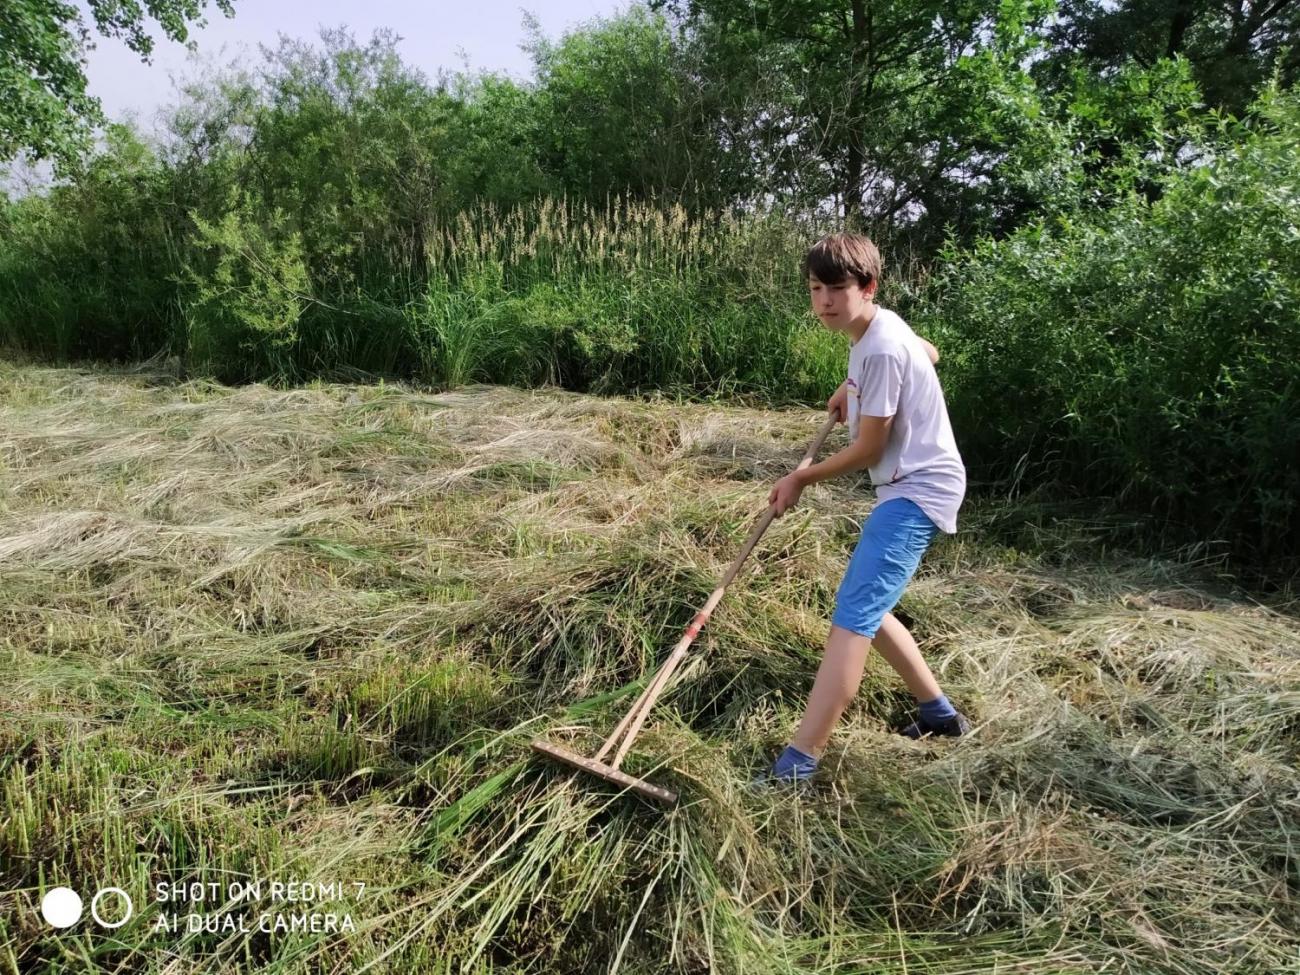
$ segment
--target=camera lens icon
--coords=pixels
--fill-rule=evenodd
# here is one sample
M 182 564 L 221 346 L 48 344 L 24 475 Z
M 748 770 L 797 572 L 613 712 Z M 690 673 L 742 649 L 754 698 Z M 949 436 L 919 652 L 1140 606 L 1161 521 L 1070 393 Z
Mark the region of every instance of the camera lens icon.
M 111 929 L 119 928 L 128 922 L 133 915 L 134 905 L 128 893 L 119 887 L 111 886 L 99 889 L 92 899 L 90 907 L 91 915 L 97 924 L 104 928 Z M 56 928 L 68 928 L 76 924 L 83 915 L 83 900 L 77 892 L 68 887 L 55 887 L 46 892 L 41 902 L 41 913 L 47 923 Z M 118 920 L 107 920 L 100 914 L 100 903 L 107 895 L 116 895 L 125 906 L 123 915 Z
M 110 929 L 118 928 L 126 924 L 130 919 L 133 913 L 133 902 L 128 893 L 119 887 L 112 886 L 102 888 L 96 893 L 91 903 L 91 914 L 95 921 L 102 927 Z M 121 918 L 112 922 L 104 920 L 99 913 L 99 906 L 101 899 L 108 894 L 116 894 L 125 905 L 125 911 Z

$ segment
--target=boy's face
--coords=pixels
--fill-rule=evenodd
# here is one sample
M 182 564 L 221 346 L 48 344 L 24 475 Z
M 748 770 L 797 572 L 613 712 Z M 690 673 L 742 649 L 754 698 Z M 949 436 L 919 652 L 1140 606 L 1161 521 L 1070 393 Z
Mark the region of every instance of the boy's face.
M 864 288 L 858 285 L 856 277 L 849 276 L 837 283 L 828 284 L 821 281 L 811 274 L 808 280 L 812 310 L 826 327 L 834 331 L 847 331 L 850 323 L 868 318 L 875 292 L 875 282 Z

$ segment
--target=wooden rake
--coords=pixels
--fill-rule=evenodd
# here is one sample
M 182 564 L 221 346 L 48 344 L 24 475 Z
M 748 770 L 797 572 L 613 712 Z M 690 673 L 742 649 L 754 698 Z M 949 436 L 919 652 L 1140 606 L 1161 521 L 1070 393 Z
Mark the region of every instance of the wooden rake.
M 532 741 L 532 749 L 556 760 L 578 768 L 668 805 L 676 803 L 677 794 L 621 771 L 620 766 L 655 702 L 666 687 L 673 673 L 720 601 L 729 584 L 733 581 L 748 556 L 775 516 L 775 507 L 770 504 L 748 537 L 736 558 L 701 610 L 695 616 L 668 658 L 594 757 L 587 757 L 541 739 Z M 829 415 L 796 469 L 800 470 L 810 465 L 837 420 Z M 610 762 L 602 761 L 617 744 L 617 750 Z

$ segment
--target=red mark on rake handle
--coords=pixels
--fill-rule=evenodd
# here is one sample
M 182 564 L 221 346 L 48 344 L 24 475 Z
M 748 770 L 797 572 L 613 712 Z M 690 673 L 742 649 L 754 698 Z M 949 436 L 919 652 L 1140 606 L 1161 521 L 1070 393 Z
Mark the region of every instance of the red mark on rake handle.
M 702 628 L 708 620 L 708 615 L 699 612 L 685 631 L 685 635 L 692 640 L 697 636 Z

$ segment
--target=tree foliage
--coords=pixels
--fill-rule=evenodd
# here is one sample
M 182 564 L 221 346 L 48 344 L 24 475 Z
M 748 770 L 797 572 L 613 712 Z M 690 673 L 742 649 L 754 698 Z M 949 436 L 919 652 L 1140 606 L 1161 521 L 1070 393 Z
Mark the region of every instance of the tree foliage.
M 91 33 L 76 5 L 60 0 L 6 0 L 0 7 L 0 163 L 12 159 L 24 150 L 36 159 L 53 159 L 65 166 L 87 150 L 92 127 L 105 121 L 99 101 L 88 94 L 84 66 Z M 148 19 L 152 19 L 169 40 L 186 42 L 190 25 L 202 26 L 207 0 L 143 0 L 87 0 L 96 30 L 103 36 L 118 38 L 147 62 L 154 46 Z M 215 0 L 215 6 L 227 16 L 233 16 L 233 0 Z
M 1287 351 L 1300 342 L 1300 154 L 1300 97 L 1268 88 L 1243 123 L 1220 116 L 1198 152 L 1198 162 L 1162 176 L 1163 191 L 1154 203 L 1138 192 L 1122 193 L 1115 204 L 1036 220 L 1002 240 L 987 238 L 970 249 L 946 251 L 917 318 L 922 328 L 934 328 L 946 355 L 944 378 L 962 451 L 983 479 L 1021 478 L 1028 485 L 1054 482 L 1082 495 L 1115 497 L 1138 509 L 1242 557 L 1281 559 L 1300 551 L 1300 420 L 1294 406 L 1300 391 L 1300 370 Z
M 1073 65 L 1083 64 L 1098 75 L 1107 76 L 1127 64 L 1150 69 L 1162 60 L 1184 57 L 1193 65 L 1193 76 L 1210 105 L 1240 114 L 1275 69 L 1283 85 L 1293 84 L 1300 70 L 1300 3 L 1295 0 L 1127 0 L 1117 3 L 1104 3 L 1099 0 L 1061 0 L 1058 17 L 1047 33 L 1052 55 L 1038 69 L 1045 78 L 1059 77 Z
M 702 72 L 700 49 L 679 42 L 665 17 L 634 5 L 622 16 L 596 21 L 554 43 L 547 40 L 534 28 L 530 45 L 536 76 L 532 123 L 527 128 L 539 167 L 567 192 L 593 201 L 623 193 L 635 199 L 656 198 L 668 204 L 680 202 L 694 209 L 718 206 L 735 199 L 748 184 L 748 160 L 742 147 L 730 144 L 721 107 L 727 97 Z
M 876 226 L 912 221 L 926 212 L 938 228 L 960 211 L 961 187 L 987 178 L 990 167 L 1023 132 L 1027 109 L 987 112 L 986 105 L 1014 100 L 1028 88 L 1018 65 L 1034 48 L 1031 26 L 1043 19 L 1051 6 L 1035 0 L 970 2 L 959 5 L 913 0 L 845 4 L 816 0 L 777 4 L 730 0 L 656 0 L 654 5 L 671 11 L 698 45 L 708 51 L 709 77 L 740 79 L 739 84 L 767 94 L 765 105 L 747 104 L 733 126 L 768 177 L 767 192 L 808 206 L 833 198 L 850 222 Z

